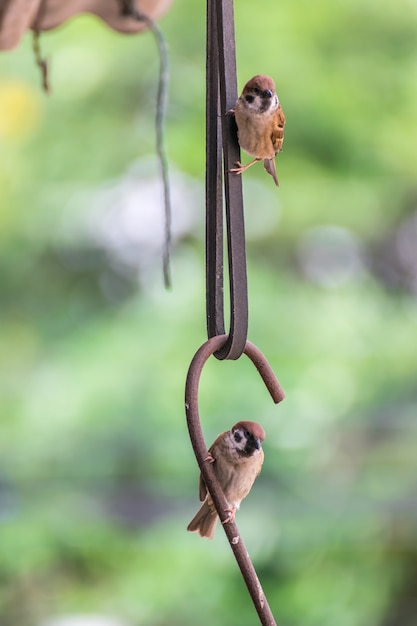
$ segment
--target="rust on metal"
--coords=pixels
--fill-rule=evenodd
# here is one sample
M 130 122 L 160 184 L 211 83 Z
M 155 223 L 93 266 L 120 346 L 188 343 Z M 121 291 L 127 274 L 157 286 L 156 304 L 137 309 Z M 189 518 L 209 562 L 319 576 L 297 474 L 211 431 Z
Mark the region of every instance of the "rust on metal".
M 205 483 L 212 498 L 227 537 L 262 625 L 267 626 L 276 626 L 276 623 L 242 538 L 235 522 L 229 520 L 228 510 L 230 507 L 214 472 L 212 465 L 208 460 L 208 450 L 205 442 L 200 420 L 198 402 L 198 394 L 200 377 L 204 366 L 209 357 L 222 349 L 229 339 L 227 335 L 219 335 L 209 339 L 199 349 L 192 360 L 188 372 L 185 391 L 185 406 L 188 429 L 194 452 Z M 247 342 L 244 348 L 244 352 L 254 364 L 262 378 L 274 402 L 277 403 L 284 399 L 284 394 L 280 385 L 264 355 L 252 344 Z
M 207 14 L 206 141 L 206 251 L 207 329 L 209 338 L 225 332 L 223 304 L 224 279 L 223 274 L 223 214 L 222 159 L 223 164 L 229 279 L 230 313 L 230 329 L 227 342 L 215 356 L 220 359 L 238 359 L 246 346 L 248 327 L 248 304 L 243 196 L 241 178 L 228 173 L 240 156 L 234 117 L 226 114 L 235 104 L 237 97 L 237 87 L 233 0 L 207 0 Z
M 241 178 L 228 172 L 240 158 L 240 153 L 234 116 L 226 114 L 234 107 L 237 97 L 236 59 L 235 46 L 233 0 L 207 0 L 206 107 L 206 314 L 208 341 L 201 346 L 194 356 L 188 371 L 185 393 L 185 405 L 188 428 L 193 449 L 206 486 L 210 494 L 262 625 L 267 626 L 276 626 L 275 620 L 236 524 L 229 516 L 230 508 L 210 462 L 201 426 L 198 405 L 198 391 L 201 372 L 208 358 L 213 354 L 218 360 L 231 359 L 236 360 L 244 353 L 254 363 L 275 404 L 284 399 L 284 393 L 270 365 L 259 349 L 247 340 L 248 328 L 248 304 L 243 196 Z M 224 314 L 224 267 L 223 250 L 225 229 L 227 241 L 230 309 L 230 330 L 226 334 Z M 225 200 L 225 220 L 223 208 L 223 195 Z

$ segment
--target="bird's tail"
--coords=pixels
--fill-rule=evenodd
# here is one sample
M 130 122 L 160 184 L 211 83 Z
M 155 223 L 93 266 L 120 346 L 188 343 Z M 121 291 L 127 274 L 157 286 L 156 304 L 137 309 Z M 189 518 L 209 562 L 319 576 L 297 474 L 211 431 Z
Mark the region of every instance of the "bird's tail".
M 212 504 L 211 507 L 206 500 L 202 506 L 187 527 L 187 530 L 191 532 L 197 532 L 202 537 L 206 537 L 210 539 L 214 538 L 215 529 L 218 516 Z
M 276 171 L 275 157 L 273 158 L 268 158 L 264 159 L 264 168 L 273 178 L 275 183 L 279 188 L 279 183 Z

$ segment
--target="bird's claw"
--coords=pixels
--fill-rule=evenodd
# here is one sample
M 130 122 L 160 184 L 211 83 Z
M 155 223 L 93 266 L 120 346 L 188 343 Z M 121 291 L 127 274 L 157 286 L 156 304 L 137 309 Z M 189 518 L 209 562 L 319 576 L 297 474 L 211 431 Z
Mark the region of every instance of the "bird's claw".
M 238 161 L 234 164 L 238 167 L 234 168 L 232 168 L 226 171 L 229 173 L 241 174 L 246 168 L 246 166 L 242 165 L 243 164 L 239 161 Z
M 235 517 L 236 509 L 227 509 L 224 511 L 228 513 L 228 517 L 220 523 L 224 524 L 223 525 L 227 523 L 234 522 Z

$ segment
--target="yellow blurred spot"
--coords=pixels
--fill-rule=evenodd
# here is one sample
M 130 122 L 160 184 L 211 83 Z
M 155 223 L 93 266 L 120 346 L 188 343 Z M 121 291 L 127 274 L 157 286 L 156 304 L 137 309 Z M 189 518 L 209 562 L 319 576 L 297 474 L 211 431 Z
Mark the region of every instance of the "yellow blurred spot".
M 34 131 L 39 124 L 41 115 L 41 108 L 39 99 L 37 94 L 29 85 L 15 81 L 4 81 L 0 83 L 0 140 L 19 140 L 24 139 Z

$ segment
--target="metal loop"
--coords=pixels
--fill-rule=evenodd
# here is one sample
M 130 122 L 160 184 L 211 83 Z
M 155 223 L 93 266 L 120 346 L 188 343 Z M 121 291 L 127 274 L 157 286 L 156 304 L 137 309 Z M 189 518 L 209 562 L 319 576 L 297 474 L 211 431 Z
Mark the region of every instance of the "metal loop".
M 262 626 L 277 626 L 254 568 L 235 522 L 229 520 L 228 513 L 229 505 L 215 474 L 211 463 L 207 461 L 208 453 L 201 426 L 198 407 L 198 396 L 199 382 L 202 370 L 208 358 L 222 348 L 228 341 L 228 335 L 219 335 L 210 339 L 201 346 L 193 358 L 188 371 L 185 392 L 185 407 L 189 434 L 195 455 L 205 483 L 213 501 L 227 537 L 261 622 Z M 261 376 L 274 402 L 277 403 L 284 399 L 284 393 L 268 362 L 262 353 L 251 343 L 247 342 L 244 349 L 245 354 L 251 359 Z
M 207 0 L 207 22 L 206 133 L 206 249 L 207 271 L 206 277 L 207 311 L 207 336 L 212 337 L 225 332 L 223 304 L 223 208 L 221 163 L 223 154 L 229 274 L 230 306 L 230 329 L 227 342 L 215 356 L 220 359 L 236 359 L 240 357 L 246 345 L 248 326 L 248 306 L 243 198 L 241 177 L 228 172 L 239 159 L 240 153 L 234 117 L 226 114 L 235 104 L 237 97 L 237 87 L 233 0 Z

